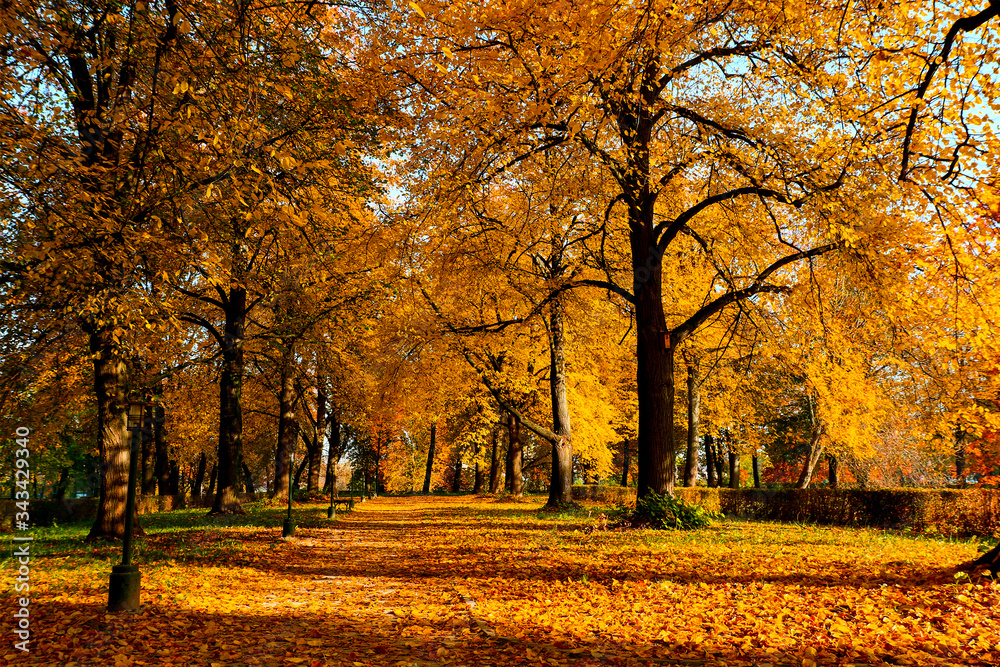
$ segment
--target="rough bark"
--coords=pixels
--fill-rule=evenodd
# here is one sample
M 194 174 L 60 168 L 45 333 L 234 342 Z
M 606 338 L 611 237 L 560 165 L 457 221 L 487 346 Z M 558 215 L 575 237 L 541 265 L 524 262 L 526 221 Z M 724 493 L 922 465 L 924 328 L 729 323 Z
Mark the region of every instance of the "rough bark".
M 432 423 L 430 429 L 430 440 L 426 464 L 424 481 L 422 491 L 423 494 L 429 494 L 431 490 L 431 483 L 433 468 L 434 458 L 436 454 L 436 431 L 437 427 L 436 423 Z
M 214 502 L 209 514 L 244 514 L 238 499 L 239 475 L 242 459 L 242 407 L 241 402 L 244 371 L 244 335 L 246 315 L 246 289 L 236 284 L 230 288 L 224 309 L 226 318 L 222 343 L 222 367 L 220 381 L 220 398 L 217 477 Z
M 566 383 L 565 338 L 562 300 L 557 297 L 552 300 L 549 314 L 550 378 L 550 391 L 553 419 L 553 432 L 558 436 L 558 440 L 552 442 L 552 466 L 547 507 L 555 507 L 573 504 L 572 492 L 573 472 L 573 454 L 571 430 Z
M 664 315 L 661 290 L 661 254 L 655 243 L 652 201 L 645 207 L 636 202 L 629 205 L 630 234 L 637 333 L 637 384 L 638 418 L 637 456 L 638 466 L 637 495 L 642 498 L 651 492 L 672 494 L 674 483 L 674 458 L 675 448 L 673 428 L 674 394 L 673 368 L 674 364 L 674 350 Z M 648 193 L 649 183 L 645 181 L 637 186 L 646 198 L 652 198 Z M 648 173 L 648 154 L 639 158 L 645 163 L 641 173 Z
M 700 393 L 698 372 L 696 364 L 690 364 L 687 370 L 688 414 L 687 450 L 682 484 L 686 487 L 696 486 L 698 465 L 698 443 L 700 423 Z
M 506 461 L 506 491 L 513 496 L 519 498 L 523 496 L 522 464 L 523 460 L 523 445 L 520 432 L 520 423 L 512 413 L 508 412 L 507 417 L 508 447 Z
M 113 350 L 110 328 L 98 328 L 91 332 L 89 338 L 90 351 L 94 356 L 94 385 L 97 402 L 97 430 L 101 471 L 97 515 L 86 540 L 109 539 L 120 539 L 124 536 L 125 512 L 130 454 L 130 435 L 127 429 L 127 405 L 125 393 L 125 365 Z M 136 515 L 133 534 L 144 534 Z

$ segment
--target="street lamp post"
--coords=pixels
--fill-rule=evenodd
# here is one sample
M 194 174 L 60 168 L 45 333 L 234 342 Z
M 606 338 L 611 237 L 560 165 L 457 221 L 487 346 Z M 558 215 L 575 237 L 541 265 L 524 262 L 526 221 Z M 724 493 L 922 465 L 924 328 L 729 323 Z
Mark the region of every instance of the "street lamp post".
M 296 528 L 292 518 L 292 479 L 293 459 L 290 451 L 289 455 L 288 478 L 288 512 L 283 524 L 282 537 L 289 537 L 294 535 Z
M 137 466 L 140 436 L 146 404 L 142 403 L 130 403 L 128 410 L 128 419 L 127 426 L 131 433 L 131 439 L 128 486 L 125 511 L 122 561 L 120 565 L 112 566 L 109 587 L 108 611 L 113 612 L 136 610 L 139 606 L 141 574 L 138 565 L 132 564 L 132 541 L 134 524 Z

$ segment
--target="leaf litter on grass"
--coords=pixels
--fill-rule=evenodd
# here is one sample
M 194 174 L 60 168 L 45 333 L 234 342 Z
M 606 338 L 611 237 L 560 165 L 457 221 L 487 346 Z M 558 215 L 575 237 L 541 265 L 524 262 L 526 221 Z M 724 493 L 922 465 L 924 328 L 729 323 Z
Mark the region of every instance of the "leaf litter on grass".
M 957 580 L 943 570 L 974 555 L 972 545 L 850 529 L 726 521 L 696 532 L 586 530 L 596 520 L 585 515 L 550 517 L 535 512 L 539 504 L 501 503 L 467 497 L 377 498 L 328 523 L 321 505 L 299 507 L 300 527 L 294 539 L 282 540 L 277 525 L 251 518 L 246 525 L 189 525 L 144 537 L 142 610 L 129 614 L 105 614 L 108 574 L 115 555 L 115 545 L 93 547 L 62 539 L 33 565 L 31 654 L 6 649 L 0 655 L 9 664 L 94 665 L 455 665 L 518 664 L 833 665 L 838 664 L 985 665 L 1000 664 L 1000 613 L 996 612 L 998 586 L 988 579 Z

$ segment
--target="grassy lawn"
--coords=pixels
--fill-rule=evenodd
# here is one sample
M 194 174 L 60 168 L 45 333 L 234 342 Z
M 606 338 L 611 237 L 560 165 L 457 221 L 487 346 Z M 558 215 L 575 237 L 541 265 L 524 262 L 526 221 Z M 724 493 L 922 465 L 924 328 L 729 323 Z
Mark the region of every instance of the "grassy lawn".
M 295 506 L 298 533 L 289 541 L 279 537 L 286 508 L 251 504 L 245 517 L 208 518 L 202 508 L 142 516 L 148 536 L 137 540 L 136 560 L 143 569 L 142 609 L 136 614 L 105 614 L 108 574 L 120 557 L 120 545 L 85 545 L 86 524 L 36 529 L 31 561 L 31 654 L 0 648 L 0 657 L 13 664 L 93 665 L 181 665 L 688 664 L 774 665 L 851 664 L 982 665 L 1000 663 L 1000 587 L 987 579 L 955 579 L 950 568 L 977 555 L 977 543 L 855 529 L 726 521 L 692 532 L 606 530 L 600 506 L 553 514 L 538 513 L 543 498 L 511 503 L 468 496 L 377 498 L 329 522 L 324 503 Z M 3 566 L 3 589 L 11 592 L 16 566 L 7 553 Z

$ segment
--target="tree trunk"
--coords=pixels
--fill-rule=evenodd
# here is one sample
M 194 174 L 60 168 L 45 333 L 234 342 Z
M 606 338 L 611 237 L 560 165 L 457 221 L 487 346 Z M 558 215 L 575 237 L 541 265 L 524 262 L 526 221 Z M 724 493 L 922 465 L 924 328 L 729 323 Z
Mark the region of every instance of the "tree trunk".
M 207 494 L 209 496 L 214 496 L 217 478 L 217 463 L 213 463 L 210 475 L 210 480 L 208 489 Z
M 740 455 L 733 450 L 731 445 L 728 455 L 729 463 L 729 488 L 734 489 L 740 489 Z
M 311 495 L 320 493 L 320 481 L 322 469 L 322 447 L 326 434 L 327 410 L 327 397 L 322 383 L 318 382 L 319 389 L 317 393 L 316 418 L 311 447 L 309 451 L 310 462 L 309 467 L 308 490 Z
M 523 498 L 523 480 L 522 476 L 523 444 L 520 433 L 521 426 L 519 421 L 513 414 L 508 412 L 507 418 L 508 444 L 506 467 L 506 491 L 516 498 Z
M 431 482 L 436 446 L 436 429 L 437 425 L 435 421 L 430 428 L 430 440 L 426 465 L 422 494 L 429 494 L 431 490 Z
M 245 492 L 249 494 L 256 493 L 255 485 L 252 474 L 245 461 L 241 459 L 241 467 L 243 474 Z
M 828 475 L 828 484 L 830 488 L 838 488 L 838 470 L 839 464 L 836 456 L 827 454 L 829 468 Z
M 294 475 L 293 490 L 298 491 L 300 487 L 301 476 L 307 468 L 309 461 L 307 456 L 303 456 L 297 469 Z
M 61 501 L 65 499 L 66 493 L 68 486 L 70 467 L 63 467 L 60 471 L 60 475 L 57 483 L 54 489 L 53 496 L 55 500 Z
M 125 365 L 114 352 L 110 329 L 102 328 L 91 332 L 89 338 L 90 351 L 94 355 L 94 385 L 97 402 L 97 428 L 99 452 L 101 467 L 99 498 L 95 521 L 87 537 L 88 541 L 100 539 L 121 539 L 124 535 L 125 513 L 130 455 L 130 441 L 127 426 L 127 402 L 125 396 Z M 133 534 L 144 534 L 136 515 Z
M 622 473 L 620 485 L 622 487 L 628 487 L 628 480 L 631 463 L 631 441 L 627 438 L 623 440 L 622 447 Z
M 202 494 L 202 490 L 207 464 L 207 456 L 203 451 L 200 456 L 194 481 L 192 488 L 192 495 L 199 498 Z
M 682 484 L 686 487 L 694 487 L 697 481 L 698 459 L 698 441 L 700 425 L 700 390 L 697 366 L 693 364 L 688 366 L 687 380 L 688 400 L 688 425 L 686 458 Z
M 166 436 L 164 412 L 162 406 L 157 405 L 152 413 L 152 434 L 156 456 L 156 472 L 159 496 L 171 495 L 171 481 L 170 454 Z
M 169 475 L 168 489 L 169 493 L 167 495 L 175 496 L 180 495 L 180 470 L 178 462 L 175 460 L 171 460 L 169 467 L 170 472 Z
M 491 456 L 489 484 L 489 490 L 491 494 L 496 494 L 499 490 L 500 478 L 499 471 L 498 448 L 498 439 L 499 441 L 498 427 L 495 425 L 491 433 Z
M 379 490 L 381 471 L 382 446 L 383 442 L 382 434 L 380 432 L 376 440 L 375 458 L 374 477 L 373 481 L 374 487 L 374 491 L 373 496 L 377 498 L 379 494 Z
M 980 556 L 967 566 L 967 569 L 972 569 L 987 568 L 995 576 L 1000 574 L 1000 543 L 999 543 L 991 549 Z
M 288 494 L 290 454 L 294 447 L 298 434 L 299 427 L 295 417 L 295 389 L 292 369 L 294 350 L 290 344 L 284 350 L 282 355 L 279 400 L 278 436 L 275 460 L 274 484 L 272 490 L 271 497 L 278 499 L 287 499 Z
M 482 495 L 485 484 L 485 468 L 481 465 L 479 461 L 476 461 L 475 466 L 475 479 L 473 491 L 474 495 Z
M 641 498 L 652 492 L 673 494 L 675 468 L 674 417 L 674 349 L 664 317 L 661 289 L 661 255 L 655 244 L 652 199 L 648 194 L 649 182 L 642 178 L 642 184 L 636 184 L 636 194 L 644 193 L 651 201 L 629 204 L 630 237 L 637 332 L 637 386 L 638 420 L 637 454 L 638 466 L 637 495 Z M 638 159 L 645 163 L 638 166 L 643 174 L 649 174 L 648 153 Z
M 153 434 L 145 429 L 141 431 L 141 454 L 142 472 L 141 493 L 145 495 L 154 495 L 157 489 L 156 460 L 156 453 L 153 438 Z
M 760 476 L 759 471 L 759 461 L 758 457 L 755 453 L 752 457 L 752 467 L 754 483 L 754 488 L 761 488 Z
M 325 487 L 327 491 L 331 491 L 335 496 L 339 495 L 337 472 L 337 464 L 341 455 L 341 428 L 338 415 L 335 409 L 331 413 L 331 429 L 328 450 L 328 458 L 327 473 Z
M 456 493 L 461 490 L 462 464 L 461 452 L 458 452 L 454 472 L 454 476 L 452 482 L 452 492 Z
M 955 429 L 954 434 L 956 481 L 960 486 L 965 487 L 967 482 L 965 470 L 966 470 L 967 448 L 968 437 L 964 429 Z
M 810 396 L 809 403 L 811 422 L 811 437 L 806 457 L 796 488 L 801 489 L 807 488 L 823 453 L 822 437 L 825 431 L 825 427 L 820 419 L 816 417 L 812 399 Z
M 721 443 L 717 442 L 714 449 L 714 458 L 716 470 L 716 482 L 718 487 L 724 487 L 728 485 L 724 478 L 725 474 L 725 465 L 726 461 L 722 451 Z
M 566 386 L 565 353 L 565 339 L 562 300 L 556 296 L 551 302 L 549 323 L 550 363 L 550 391 L 553 420 L 553 432 L 558 436 L 558 440 L 552 443 L 552 465 L 548 500 L 546 506 L 554 508 L 573 504 L 572 492 L 573 474 L 573 454 L 570 419 Z
M 710 434 L 706 434 L 704 438 L 704 445 L 706 458 L 707 476 L 707 484 L 709 488 L 717 488 L 720 484 L 716 472 L 716 454 L 714 441 L 714 437 Z
M 239 473 L 242 460 L 242 409 L 241 400 L 244 369 L 244 334 L 246 315 L 246 289 L 238 285 L 230 288 L 229 296 L 224 309 L 226 318 L 222 354 L 223 361 L 220 382 L 220 401 L 217 476 L 216 494 L 210 514 L 243 514 L 238 498 Z

